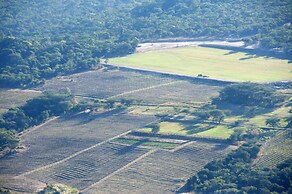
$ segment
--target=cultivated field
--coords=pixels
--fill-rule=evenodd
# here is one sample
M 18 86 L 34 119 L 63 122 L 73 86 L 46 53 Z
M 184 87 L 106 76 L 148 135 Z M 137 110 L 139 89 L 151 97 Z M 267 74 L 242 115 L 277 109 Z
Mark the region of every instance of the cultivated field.
M 107 143 L 101 145 L 87 151 L 58 165 L 42 170 L 32 173 L 26 176 L 30 178 L 39 180 L 43 182 L 56 182 L 74 186 L 80 190 L 82 190 L 99 181 L 105 177 L 123 167 L 148 152 L 148 150 L 146 149 L 135 147 L 131 147 Z
M 115 97 L 110 99 L 117 99 L 121 98 L 132 99 L 139 102 L 143 104 L 167 104 L 178 103 L 182 104 L 201 103 L 208 102 L 214 96 L 218 95 L 218 91 L 222 88 L 222 86 L 211 84 L 196 83 L 195 81 L 176 81 L 162 86 L 154 87 L 150 88 L 145 91 L 128 93 L 124 95 Z
M 73 94 L 78 95 L 84 96 L 95 97 L 103 99 L 116 96 L 117 95 L 121 95 L 130 91 L 142 91 L 150 87 L 168 84 L 177 80 L 175 80 L 164 76 L 155 76 L 147 74 L 143 74 L 134 72 L 114 70 L 99 70 L 95 71 L 87 72 L 56 78 L 55 78 L 46 82 L 43 86 L 35 88 L 38 90 L 52 90 L 63 91 L 67 88 L 70 88 Z
M 152 51 L 144 53 L 139 53 L 123 57 L 110 59 L 109 63 L 117 65 L 159 71 L 195 76 L 202 74 L 214 79 L 237 81 L 245 81 L 266 82 L 286 80 L 291 80 L 292 78 L 291 72 L 292 68 L 288 62 L 289 61 L 266 57 L 262 57 L 242 52 L 236 52 L 229 50 L 202 47 L 195 46 L 197 47 L 176 48 L 157 51 Z
M 223 157 L 228 150 L 228 146 L 221 145 L 217 144 L 197 142 L 193 142 L 178 150 L 172 152 L 161 150 L 154 150 L 151 154 L 130 166 L 126 169 L 119 171 L 111 176 L 107 177 L 105 181 L 100 181 L 85 190 L 85 193 L 96 193 L 98 192 L 107 194 L 112 193 L 127 193 L 131 194 L 138 193 L 175 193 L 184 184 L 185 180 L 202 168 L 208 161 Z
M 18 153 L 12 157 L 7 157 L 0 160 L 0 174 L 5 175 L 3 174 L 18 175 L 56 162 L 71 156 L 76 153 L 114 137 L 134 129 L 145 126 L 147 124 L 154 121 L 156 117 L 150 116 L 136 116 L 117 111 L 113 111 L 100 114 L 80 114 L 61 117 L 50 122 L 35 130 L 31 129 L 32 131 L 24 134 L 21 138 L 22 144 L 25 148 L 22 152 Z
M 292 147 L 292 132 L 291 130 L 287 130 L 285 131 L 281 131 L 277 132 L 275 136 L 265 142 L 262 147 L 259 153 L 258 159 L 254 162 L 254 166 L 258 168 L 271 168 L 276 167 L 276 165 L 281 163 L 288 159 L 292 159 L 292 151 L 291 153 Z
M 211 98 L 217 95 L 223 84 L 201 81 L 177 79 L 157 74 L 141 73 L 133 71 L 117 70 L 99 70 L 97 71 L 71 75 L 60 78 L 55 78 L 46 82 L 43 86 L 34 89 L 39 90 L 51 90 L 64 91 L 68 88 L 70 88 L 73 94 L 88 97 L 94 97 L 102 99 L 120 100 L 121 99 L 131 99 L 143 104 L 152 104 L 159 105 L 157 104 L 189 103 L 196 102 L 194 103 L 206 102 L 210 101 Z

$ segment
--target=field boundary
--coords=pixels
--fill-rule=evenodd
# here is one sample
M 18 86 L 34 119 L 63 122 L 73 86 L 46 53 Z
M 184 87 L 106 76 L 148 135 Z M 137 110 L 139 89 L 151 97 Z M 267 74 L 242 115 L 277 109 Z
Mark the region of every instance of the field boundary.
M 229 84 L 238 83 L 234 81 L 216 79 L 205 77 L 190 76 L 190 75 L 176 73 L 166 72 L 159 71 L 140 68 L 131 67 L 123 65 L 118 65 L 112 64 L 106 63 L 108 64 L 101 64 L 104 66 L 113 69 L 117 69 L 121 71 L 126 71 L 135 72 L 152 75 L 157 76 L 165 76 L 171 78 L 182 80 L 196 81 L 198 83 L 214 85 L 220 86 Z
M 124 92 L 123 93 L 108 97 L 107 99 L 106 97 L 106 100 L 111 99 L 122 96 L 134 93 L 143 91 L 152 89 L 161 87 L 170 85 L 182 82 L 183 81 L 172 81 L 172 82 L 161 84 L 156 85 L 148 87 L 138 89 L 130 91 Z
M 194 136 L 188 136 L 180 135 L 162 134 L 158 134 L 143 132 L 137 131 L 133 131 L 128 134 L 130 135 L 136 136 L 149 137 L 165 138 L 172 139 L 183 140 L 194 141 L 209 142 L 213 143 L 217 143 L 230 144 L 227 139 L 213 138 L 204 137 Z
M 43 123 L 39 125 L 35 126 L 31 128 L 29 128 L 25 130 L 24 131 L 23 133 L 18 136 L 20 137 L 24 136 L 40 128 L 41 127 L 42 127 L 47 124 L 53 121 L 58 119 L 59 117 L 60 119 L 60 116 L 57 116 L 53 117 L 49 119 Z
M 120 168 L 114 172 L 106 176 L 97 182 L 96 182 L 92 184 L 86 188 L 80 191 L 80 192 L 84 192 L 101 183 L 105 181 L 118 173 L 126 169 L 131 166 L 131 165 L 135 163 L 152 154 L 157 151 L 157 149 L 153 149 L 149 151 L 141 156 L 137 158 L 131 162 Z

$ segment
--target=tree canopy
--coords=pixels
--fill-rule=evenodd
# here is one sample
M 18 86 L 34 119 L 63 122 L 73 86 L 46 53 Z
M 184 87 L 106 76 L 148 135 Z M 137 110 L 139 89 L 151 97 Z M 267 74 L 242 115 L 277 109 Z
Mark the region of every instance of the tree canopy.
M 246 82 L 244 83 L 238 83 L 230 85 L 221 90 L 218 98 L 215 98 L 212 103 L 219 104 L 222 102 L 226 102 L 238 105 L 247 106 L 255 106 L 265 108 L 273 108 L 279 104 L 280 103 L 284 101 L 284 97 L 279 94 L 273 89 L 267 86 L 261 84 Z

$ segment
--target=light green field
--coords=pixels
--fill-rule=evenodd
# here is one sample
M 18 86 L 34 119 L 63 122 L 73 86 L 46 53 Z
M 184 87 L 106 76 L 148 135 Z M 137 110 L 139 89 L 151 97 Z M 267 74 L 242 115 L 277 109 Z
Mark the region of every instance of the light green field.
M 219 125 L 221 126 L 217 126 L 209 130 L 198 133 L 197 135 L 210 138 L 220 138 L 225 139 L 229 138 L 232 133 L 234 132 L 234 128 L 229 128 L 226 126 Z
M 271 81 L 292 80 L 292 65 L 288 63 L 288 60 L 283 60 L 272 58 L 252 56 L 247 53 L 239 52 L 233 52 L 229 50 L 200 47 L 188 47 L 184 48 L 178 48 L 155 51 L 130 55 L 125 57 L 113 58 L 109 60 L 109 63 L 118 65 L 151 70 L 188 75 L 192 76 L 196 76 L 200 73 L 208 76 L 211 78 L 235 81 L 247 81 L 262 82 Z
M 158 133 L 161 134 L 183 135 L 197 136 L 212 138 L 220 138 L 225 139 L 227 138 L 234 132 L 235 128 L 228 128 L 227 126 L 219 125 L 220 126 L 214 125 L 200 123 L 194 124 L 184 124 L 177 122 L 162 122 L 160 123 L 159 124 L 160 128 Z M 151 133 L 151 128 L 144 128 L 140 131 Z

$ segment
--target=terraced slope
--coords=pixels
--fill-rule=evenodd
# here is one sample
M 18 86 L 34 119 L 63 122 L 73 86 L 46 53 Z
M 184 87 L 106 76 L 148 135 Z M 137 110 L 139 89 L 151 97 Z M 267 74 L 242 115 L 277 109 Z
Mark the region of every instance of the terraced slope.
M 265 142 L 260 150 L 258 159 L 255 161 L 254 166 L 257 168 L 271 168 L 276 167 L 276 165 L 288 159 L 292 159 L 292 133 L 291 129 L 286 131 L 280 131 L 273 137 Z

